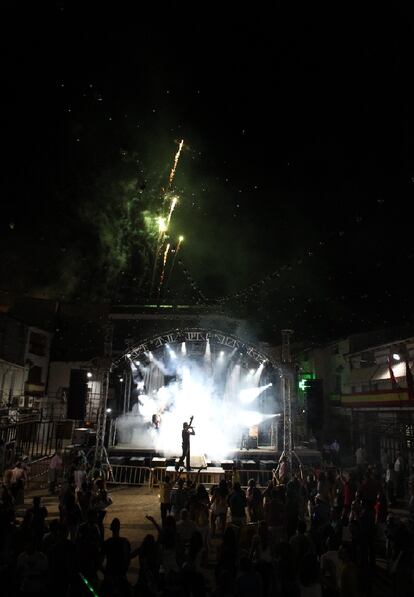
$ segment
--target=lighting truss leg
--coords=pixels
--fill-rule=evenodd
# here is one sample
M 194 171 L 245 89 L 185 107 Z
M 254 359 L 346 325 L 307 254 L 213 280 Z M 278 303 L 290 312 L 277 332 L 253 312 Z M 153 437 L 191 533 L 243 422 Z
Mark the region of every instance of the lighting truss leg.
M 282 377 L 283 414 L 283 454 L 287 459 L 289 470 L 292 471 L 292 412 L 291 405 L 292 381 L 290 372 L 284 371 Z
M 100 403 L 98 412 L 97 427 L 94 461 L 94 469 L 101 463 L 105 452 L 105 448 L 104 446 L 106 426 L 107 412 L 106 414 L 109 383 L 110 370 L 105 370 L 102 375 Z

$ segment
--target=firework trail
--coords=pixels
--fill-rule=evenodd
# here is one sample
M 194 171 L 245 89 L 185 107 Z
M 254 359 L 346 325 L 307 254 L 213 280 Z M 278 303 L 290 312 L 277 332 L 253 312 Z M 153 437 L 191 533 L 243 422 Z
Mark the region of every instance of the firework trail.
M 175 195 L 173 198 L 172 196 L 170 208 L 166 224 L 167 228 L 167 230 L 170 223 L 173 212 L 178 202 L 178 199 Z
M 177 257 L 178 254 L 182 243 L 184 239 L 184 237 L 180 235 L 179 240 L 177 246 L 175 250 L 174 256 L 173 258 L 171 267 L 166 281 L 165 288 L 168 288 L 168 285 L 172 275 Z
M 150 289 L 150 298 L 153 291 L 157 269 L 158 261 L 173 213 L 178 201 L 178 197 L 172 196 L 167 218 L 161 217 L 158 218 L 159 233 L 156 246 Z M 164 191 L 163 208 L 165 208 L 166 201 L 170 195 L 168 191 L 171 187 L 173 181 L 180 156 L 183 146 L 185 140 L 181 140 L 177 151 L 174 158 L 174 162 L 169 176 L 167 189 Z M 159 287 L 161 291 L 161 288 L 165 270 L 166 255 L 161 275 L 160 285 Z M 170 246 L 169 244 L 168 244 L 168 251 Z
M 170 188 L 175 175 L 176 170 L 179 159 L 184 142 L 184 140 L 181 140 L 179 147 L 174 159 L 174 163 L 172 169 L 170 173 L 169 179 L 168 188 Z
M 168 255 L 170 248 L 170 243 L 167 243 L 163 258 L 163 264 L 161 273 L 159 286 L 158 291 L 158 298 L 160 295 L 162 286 L 164 278 L 166 262 L 167 262 Z

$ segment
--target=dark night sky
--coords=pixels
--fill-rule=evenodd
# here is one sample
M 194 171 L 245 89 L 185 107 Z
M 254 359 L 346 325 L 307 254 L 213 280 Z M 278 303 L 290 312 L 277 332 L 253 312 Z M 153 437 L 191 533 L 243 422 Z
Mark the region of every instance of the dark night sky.
M 218 2 L 196 8 L 186 3 L 157 3 L 151 16 L 134 3 L 59 2 L 30 10 L 21 4 L 5 17 L 2 44 L 4 92 L 2 114 L 3 161 L 0 287 L 42 296 L 84 300 L 101 298 L 135 303 L 145 299 L 145 285 L 138 289 L 145 267 L 141 240 L 123 233 L 101 246 L 109 225 L 120 231 L 127 217 L 118 204 L 121 185 L 133 179 L 137 213 L 154 206 L 154 193 L 165 181 L 180 137 L 187 143 L 174 180 L 182 198 L 174 216 L 172 234 L 185 234 L 185 243 L 166 300 L 199 301 L 198 287 L 211 303 L 227 296 L 220 304 L 233 313 L 255 319 L 265 328 L 293 327 L 308 339 L 320 339 L 413 321 L 410 291 L 414 260 L 411 206 L 414 187 L 412 95 L 413 29 L 406 14 L 368 15 L 284 12 L 265 13 L 262 6 L 237 15 L 236 6 L 226 14 Z M 112 246 L 129 243 L 131 255 L 119 272 L 109 297 L 98 291 L 112 260 Z

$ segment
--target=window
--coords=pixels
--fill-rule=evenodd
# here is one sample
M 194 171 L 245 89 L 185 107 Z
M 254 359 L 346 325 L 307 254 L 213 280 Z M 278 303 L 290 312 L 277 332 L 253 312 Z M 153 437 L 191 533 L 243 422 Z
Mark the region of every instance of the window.
M 30 332 L 29 343 L 29 353 L 39 356 L 43 356 L 46 354 L 47 342 L 47 337 L 46 335 L 34 332 Z

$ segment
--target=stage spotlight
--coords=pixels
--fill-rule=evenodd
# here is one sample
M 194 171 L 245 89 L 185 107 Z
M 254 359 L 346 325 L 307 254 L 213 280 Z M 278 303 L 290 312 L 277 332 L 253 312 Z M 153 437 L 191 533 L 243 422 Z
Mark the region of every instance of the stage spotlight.
M 107 408 L 106 411 L 106 413 L 111 413 L 112 411 L 112 409 L 111 408 Z
M 119 380 L 121 383 L 125 380 L 121 377 Z
M 91 372 L 87 372 L 87 376 L 89 379 L 92 378 L 92 373 Z
M 170 354 L 171 358 L 175 359 L 176 358 L 176 354 L 175 351 L 174 351 L 171 349 L 169 349 Z
M 138 368 L 141 364 L 140 361 L 136 361 L 135 364 Z
M 224 351 L 220 351 L 219 355 L 220 357 L 224 357 Z
M 186 343 L 183 341 L 181 344 L 181 353 L 184 355 L 188 354 L 187 353 L 186 347 Z
M 131 354 L 129 353 L 127 354 L 126 355 L 127 358 L 131 358 Z
M 392 355 L 394 360 L 399 361 L 400 361 L 401 358 L 399 354 L 397 353 L 393 353 L 393 355 Z

